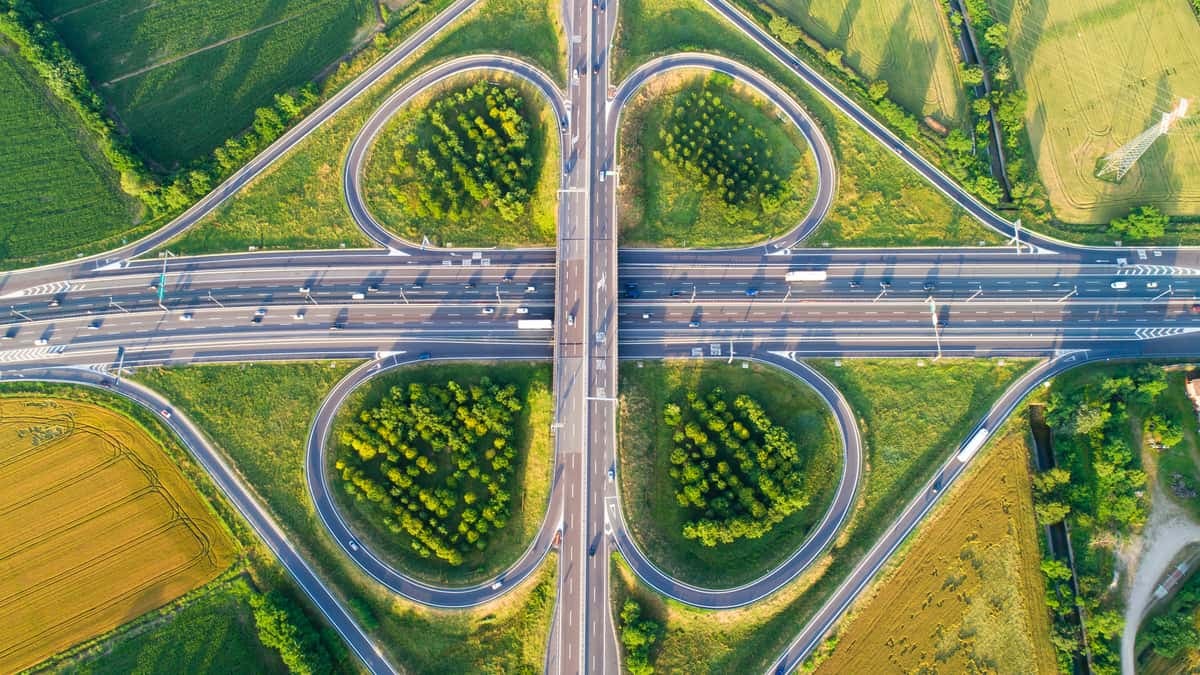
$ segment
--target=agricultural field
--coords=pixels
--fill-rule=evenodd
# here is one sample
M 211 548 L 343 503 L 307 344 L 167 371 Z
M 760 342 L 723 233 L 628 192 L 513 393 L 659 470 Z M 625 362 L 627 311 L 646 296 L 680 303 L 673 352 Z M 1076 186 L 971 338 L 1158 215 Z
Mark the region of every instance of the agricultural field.
M 1077 2 L 989 0 L 997 19 L 1009 24 L 1009 52 L 1021 87 L 1028 92 L 1027 129 L 1037 166 L 1057 218 L 1068 223 L 1105 223 L 1139 205 L 1150 204 L 1171 215 L 1200 216 L 1200 186 L 1192 178 L 1200 172 L 1200 138 L 1194 117 L 1154 144 L 1119 184 L 1095 178 L 1098 161 L 1152 125 L 1182 97 L 1195 97 L 1200 90 L 1200 27 L 1187 2 L 1180 0 L 1147 3 L 1130 0 L 1090 0 Z
M 126 197 L 120 190 L 118 179 L 74 112 L 54 98 L 39 76 L 9 44 L 0 39 L 0 148 L 0 214 L 0 268 L 28 266 L 60 258 L 72 249 L 116 238 L 134 228 L 142 212 L 140 204 Z
M 722 364 L 647 361 L 620 369 L 619 473 L 622 502 L 632 534 L 644 552 L 663 570 L 689 583 L 711 586 L 732 586 L 758 577 L 797 548 L 827 508 L 838 479 L 841 464 L 839 434 L 829 408 L 815 392 L 774 367 L 753 364 L 748 369 Z M 664 408 L 669 402 L 687 406 L 686 393 L 693 390 L 703 396 L 718 386 L 730 393 L 745 393 L 759 403 L 802 449 L 803 473 L 810 502 L 759 537 L 710 547 L 682 533 L 693 512 L 677 503 L 677 482 L 670 474 L 672 467 L 673 429 L 664 416 Z
M 293 151 L 171 245 L 171 251 L 191 254 L 243 251 L 248 247 L 302 249 L 350 247 L 367 247 L 371 245 L 348 216 L 339 178 L 348 139 L 355 135 L 369 116 L 400 84 L 425 68 L 454 56 L 484 52 L 512 53 L 538 65 L 561 85 L 565 82 L 564 48 L 559 18 L 559 3 L 548 0 L 482 0 L 429 45 L 428 49 L 381 81 L 300 143 Z
M 836 197 L 828 219 L 805 241 L 812 246 L 926 246 L 999 244 L 1003 241 L 996 233 L 981 226 L 881 146 L 742 34 L 735 31 L 700 0 L 623 0 L 619 4 L 620 17 L 613 49 L 613 77 L 616 82 L 650 58 L 674 51 L 689 50 L 711 52 L 737 59 L 760 70 L 796 98 L 809 112 L 826 135 L 835 154 L 838 172 Z
M 530 163 L 521 172 L 519 190 L 497 190 L 495 194 L 519 195 L 510 201 L 519 208 L 519 213 L 499 211 L 496 199 L 466 199 L 466 203 L 449 208 L 437 197 L 443 190 L 426 188 L 434 184 L 428 170 L 418 165 L 417 156 L 447 145 L 435 142 L 434 130 L 428 120 L 430 106 L 446 105 L 449 109 L 441 114 L 455 120 L 459 106 L 450 102 L 474 84 L 486 81 L 465 76 L 425 92 L 392 119 L 377 138 L 364 167 L 363 189 L 365 200 L 381 224 L 410 241 L 419 243 L 426 237 L 437 246 L 552 246 L 555 240 L 560 160 L 558 120 L 540 92 L 523 81 L 498 73 L 488 73 L 486 82 L 504 91 L 512 87 L 518 95 L 510 107 L 524 123 L 519 138 L 512 139 L 503 152 L 492 149 L 478 156 L 520 158 Z M 468 161 L 470 173 L 482 183 L 491 178 L 492 168 Z M 489 111 L 482 97 L 474 101 L 477 110 L 467 110 L 466 120 Z M 469 191 L 461 185 L 446 191 L 451 195 L 469 195 Z M 455 171 L 444 171 L 444 175 L 456 177 Z M 501 127 L 501 120 L 494 120 L 494 127 Z M 477 155 L 468 150 L 469 161 Z
M 890 97 L 917 117 L 931 116 L 948 127 L 961 126 L 967 119 L 965 91 L 958 75 L 958 54 L 940 3 L 899 0 L 875 0 L 865 3 L 860 0 L 755 0 L 761 5 L 786 18 L 826 48 L 843 50 L 842 62 L 869 81 L 885 80 L 889 85 Z
M 385 509 L 378 504 L 349 494 L 344 476 L 335 465 L 330 467 L 328 476 L 337 488 L 331 491 L 348 521 L 364 542 L 412 575 L 436 583 L 469 584 L 494 575 L 513 563 L 525 550 L 544 518 L 552 467 L 551 416 L 551 370 L 548 364 L 496 363 L 483 367 L 479 364 L 445 364 L 407 367 L 370 381 L 348 398 L 331 431 L 332 442 L 328 459 L 352 467 L 359 481 L 371 477 L 390 486 L 392 480 L 379 475 L 378 462 L 355 461 L 363 456 L 355 448 L 360 439 L 372 436 L 358 423 L 360 412 L 395 407 L 394 387 L 405 389 L 414 383 L 433 392 L 452 381 L 463 387 L 479 386 L 485 374 L 494 388 L 514 387 L 513 398 L 521 407 L 507 424 L 494 425 L 485 439 L 489 445 L 498 437 L 514 450 L 510 459 L 499 453 L 495 457 L 512 463 L 505 472 L 491 471 L 492 463 L 479 461 L 466 453 L 451 458 L 439 452 L 440 447 L 413 441 L 413 449 L 424 453 L 430 464 L 418 460 L 415 464 L 437 470 L 410 482 L 414 502 L 419 487 L 431 493 L 442 488 L 453 495 L 456 505 L 449 507 L 444 523 L 454 534 L 466 509 L 477 515 L 486 507 L 499 514 L 510 512 L 504 527 L 483 528 L 478 541 L 487 543 L 486 548 L 461 552 L 456 562 L 448 561 L 443 554 L 455 548 L 427 528 L 419 536 L 408 532 L 391 532 L 381 524 Z M 501 506 L 477 480 L 461 477 L 456 488 L 447 486 L 451 466 L 461 467 L 471 460 L 473 471 L 498 484 L 511 501 Z M 501 413 L 483 411 L 498 395 L 470 403 L 475 418 L 500 419 Z M 439 555 L 421 556 L 413 548 L 418 540 L 426 547 L 440 551 Z M 399 415 L 385 411 L 382 417 L 405 429 Z M 413 463 L 400 456 L 393 463 L 403 468 Z M 464 493 L 473 491 L 478 502 L 465 502 Z M 458 433 L 452 419 L 446 422 L 448 431 Z M 503 426 L 507 437 L 495 430 Z
M 379 20 L 372 0 L 280 0 L 249 2 L 230 0 L 114 0 L 110 2 L 86 2 L 79 0 L 34 0 L 37 6 L 83 65 L 103 98 L 111 105 L 141 154 L 162 167 L 170 168 L 204 156 L 215 147 L 251 124 L 255 109 L 271 103 L 274 93 L 304 84 L 367 37 Z
M 806 139 L 791 123 L 779 119 L 780 112 L 755 92 L 722 75 L 675 77 L 640 91 L 622 118 L 620 202 L 622 244 L 630 246 L 707 247 L 750 245 L 782 234 L 799 224 L 816 196 L 816 164 Z M 695 137 L 701 144 L 697 151 L 690 151 L 688 133 L 698 123 L 712 131 Z M 703 171 L 701 165 L 716 171 L 715 179 Z M 704 143 L 710 136 L 720 142 Z
M 813 673 L 919 672 L 971 672 L 978 669 L 1015 673 L 1049 673 L 1057 669 L 1047 613 L 1043 604 L 1044 587 L 1031 492 L 1030 454 L 1023 419 L 1019 418 L 983 452 L 970 470 L 942 499 L 943 503 L 921 529 L 893 568 L 875 581 L 871 589 L 857 600 L 852 617 L 838 628 L 835 648 Z
M 749 607 L 718 612 L 693 609 L 668 601 L 639 583 L 629 568 L 618 561 L 613 577 L 615 606 L 621 608 L 626 597 L 634 597 L 643 607 L 646 616 L 665 625 L 665 631 L 650 650 L 650 663 L 660 672 L 764 672 L 771 661 L 867 551 L 936 466 L 950 455 L 1003 389 L 1033 364 L 1028 360 L 949 359 L 930 365 L 910 359 L 856 360 L 812 362 L 843 391 L 859 420 L 866 450 L 862 488 L 855 514 L 827 556 L 774 595 Z
M 0 637 L 0 669 L 10 671 L 23 669 L 64 648 L 112 628 L 168 602 L 209 581 L 230 567 L 236 557 L 236 543 L 155 441 L 133 421 L 98 405 L 50 397 L 27 395 L 0 398 L 0 550 L 7 552 L 0 562 L 0 610 L 7 628 Z
M 328 362 L 196 366 L 139 370 L 135 379 L 163 393 L 194 420 L 252 488 L 292 542 L 348 607 L 391 662 L 411 672 L 538 672 L 543 666 L 555 596 L 556 560 L 552 554 L 529 580 L 485 608 L 463 611 L 434 611 L 399 598 L 362 572 L 330 537 L 316 515 L 304 478 L 304 447 L 313 413 L 330 390 L 356 363 Z

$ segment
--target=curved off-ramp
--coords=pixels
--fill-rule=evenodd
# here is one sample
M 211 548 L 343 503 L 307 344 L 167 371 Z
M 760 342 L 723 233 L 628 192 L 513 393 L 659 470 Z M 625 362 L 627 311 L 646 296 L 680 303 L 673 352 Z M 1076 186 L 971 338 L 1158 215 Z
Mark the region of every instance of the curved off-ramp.
M 775 567 L 755 580 L 731 588 L 711 589 L 692 585 L 674 578 L 660 569 L 643 553 L 629 533 L 620 504 L 619 494 L 615 480 L 606 487 L 606 514 L 618 549 L 641 580 L 659 593 L 678 601 L 704 609 L 728 609 L 743 606 L 765 598 L 798 576 L 832 545 L 854 506 L 862 474 L 862 442 L 855 416 L 847 401 L 830 381 L 806 364 L 779 354 L 763 352 L 744 357 L 782 369 L 813 389 L 831 409 L 840 433 L 842 445 L 842 470 L 834 496 L 824 515 L 798 549 Z
M 566 176 L 569 159 L 565 151 L 570 145 L 567 141 L 568 115 L 564 95 L 548 75 L 533 65 L 513 57 L 485 54 L 454 59 L 430 68 L 407 82 L 380 105 L 356 135 L 347 154 L 343 168 L 342 183 L 347 207 L 353 220 L 368 238 L 392 251 L 402 254 L 409 254 L 430 249 L 446 251 L 480 249 L 476 246 L 468 249 L 431 247 L 409 241 L 389 231 L 375 219 L 367 205 L 362 190 L 362 181 L 365 164 L 376 139 L 393 116 L 424 91 L 449 79 L 473 72 L 501 72 L 515 77 L 533 86 L 553 109 L 558 124 L 561 165 L 560 176 Z M 550 166 L 542 170 L 553 170 Z
M 688 52 L 663 56 L 651 60 L 637 68 L 616 89 L 607 106 L 607 138 L 612 139 L 611 147 L 605 149 L 606 156 L 605 165 L 615 164 L 621 117 L 628 102 L 651 80 L 678 70 L 704 70 L 727 75 L 755 91 L 782 112 L 807 140 L 816 165 L 816 195 L 807 213 L 791 230 L 752 246 L 706 249 L 695 249 L 696 254 L 715 255 L 762 249 L 776 251 L 796 245 L 809 236 L 824 220 L 832 205 L 837 185 L 837 168 L 833 153 L 824 135 L 802 105 L 775 83 L 755 70 L 729 58 L 712 54 Z M 678 251 L 682 249 L 660 249 L 664 251 Z
M 422 581 L 395 568 L 374 552 L 343 518 L 330 490 L 325 451 L 335 417 L 350 394 L 370 379 L 407 365 L 452 361 L 547 361 L 551 357 L 549 344 L 542 346 L 518 346 L 496 347 L 486 353 L 463 351 L 452 356 L 423 360 L 416 354 L 394 354 L 363 364 L 339 381 L 323 401 L 313 420 L 306 445 L 305 468 L 306 481 L 318 515 L 330 534 L 349 558 L 366 573 L 392 591 L 415 602 L 438 608 L 468 608 L 488 602 L 506 593 L 535 572 L 553 544 L 559 526 L 563 492 L 558 487 L 558 457 L 554 462 L 548 501 L 541 525 L 531 542 L 519 558 L 501 573 L 478 583 L 461 587 L 443 586 Z

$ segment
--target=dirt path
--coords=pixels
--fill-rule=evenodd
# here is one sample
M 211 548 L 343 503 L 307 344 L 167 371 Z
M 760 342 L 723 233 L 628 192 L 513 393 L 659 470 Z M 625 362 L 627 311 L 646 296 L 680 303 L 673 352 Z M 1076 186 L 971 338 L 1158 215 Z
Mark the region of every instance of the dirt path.
M 1141 549 L 1126 604 L 1125 623 L 1121 641 L 1122 674 L 1135 675 L 1134 644 L 1141 617 L 1153 598 L 1154 589 L 1178 553 L 1191 543 L 1200 542 L 1200 524 L 1193 521 L 1185 511 L 1164 495 L 1161 489 L 1153 489 L 1149 520 L 1143 532 Z

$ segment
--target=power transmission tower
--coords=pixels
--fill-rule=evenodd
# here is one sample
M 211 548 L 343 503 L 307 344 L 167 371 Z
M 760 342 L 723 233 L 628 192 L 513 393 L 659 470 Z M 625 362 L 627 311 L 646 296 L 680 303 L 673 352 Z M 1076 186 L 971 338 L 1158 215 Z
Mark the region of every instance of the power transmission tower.
M 1160 121 L 1143 132 L 1116 151 L 1105 157 L 1103 167 L 1095 174 L 1100 178 L 1107 178 L 1111 177 L 1117 180 L 1121 180 L 1148 148 L 1161 136 L 1167 133 L 1176 121 L 1186 116 L 1189 103 L 1188 99 L 1180 99 L 1178 106 L 1169 113 L 1164 113 Z

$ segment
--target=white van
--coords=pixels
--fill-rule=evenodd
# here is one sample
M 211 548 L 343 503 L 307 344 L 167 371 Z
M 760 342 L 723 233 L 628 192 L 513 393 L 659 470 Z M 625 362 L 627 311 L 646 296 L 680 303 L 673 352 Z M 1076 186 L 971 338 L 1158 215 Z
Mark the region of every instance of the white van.
M 1111 289 L 1125 289 L 1128 287 L 1128 283 L 1124 281 L 1115 281 L 1110 284 Z

